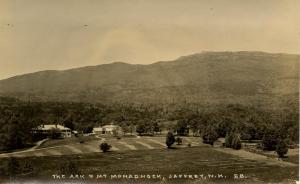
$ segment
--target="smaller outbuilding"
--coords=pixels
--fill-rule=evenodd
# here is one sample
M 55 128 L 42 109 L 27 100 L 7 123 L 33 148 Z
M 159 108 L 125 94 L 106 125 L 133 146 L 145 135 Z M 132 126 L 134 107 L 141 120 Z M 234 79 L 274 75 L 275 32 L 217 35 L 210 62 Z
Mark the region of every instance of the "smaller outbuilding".
M 98 127 L 94 127 L 92 132 L 94 133 L 92 134 L 99 135 L 104 135 L 117 136 L 122 135 L 123 132 L 121 127 L 117 125 L 109 124 L 111 125 L 107 125 Z

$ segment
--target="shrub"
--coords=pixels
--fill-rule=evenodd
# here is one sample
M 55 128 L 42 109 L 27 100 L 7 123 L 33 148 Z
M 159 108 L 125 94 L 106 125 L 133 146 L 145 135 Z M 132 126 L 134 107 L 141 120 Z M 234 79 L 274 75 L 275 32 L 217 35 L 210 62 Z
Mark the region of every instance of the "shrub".
M 175 141 L 176 143 L 177 141 L 177 145 L 181 145 L 182 143 L 182 138 L 178 137 L 177 137 Z
M 175 138 L 172 132 L 168 132 L 166 139 L 166 144 L 169 149 L 174 142 L 175 142 Z
M 136 131 L 140 136 L 142 133 L 145 133 L 146 129 L 144 124 L 141 124 L 137 126 Z
M 287 141 L 285 140 L 280 139 L 277 144 L 276 147 L 276 152 L 279 158 L 283 158 L 286 153 L 287 155 L 288 149 Z
M 100 144 L 100 148 L 103 152 L 107 152 L 112 146 L 107 143 L 102 143 Z

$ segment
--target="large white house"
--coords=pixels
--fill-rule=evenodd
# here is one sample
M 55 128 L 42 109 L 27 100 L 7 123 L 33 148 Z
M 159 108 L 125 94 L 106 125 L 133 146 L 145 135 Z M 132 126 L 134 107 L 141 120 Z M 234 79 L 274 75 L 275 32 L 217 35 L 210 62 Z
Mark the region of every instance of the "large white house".
M 121 135 L 122 133 L 122 128 L 120 126 L 111 124 L 109 125 L 107 125 L 93 128 L 93 133 L 97 135 L 115 135 L 113 136 Z
M 71 137 L 71 129 L 63 126 L 62 125 L 54 124 L 49 124 L 45 125 L 43 124 L 37 127 L 38 128 L 33 129 L 33 132 L 36 133 L 49 134 L 51 130 L 52 129 L 56 129 L 60 130 L 61 134 L 62 139 L 63 138 L 67 138 Z

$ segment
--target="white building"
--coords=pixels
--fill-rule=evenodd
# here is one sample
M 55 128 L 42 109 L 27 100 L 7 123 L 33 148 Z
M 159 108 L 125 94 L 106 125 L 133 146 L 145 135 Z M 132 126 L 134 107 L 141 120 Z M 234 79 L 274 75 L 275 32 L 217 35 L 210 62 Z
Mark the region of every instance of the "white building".
M 41 125 L 34 129 L 33 132 L 36 133 L 49 134 L 52 128 L 53 129 L 57 129 L 61 131 L 61 137 L 63 138 L 67 138 L 71 137 L 71 129 L 63 126 L 62 125 L 52 124 L 43 125 L 45 124 Z
M 114 135 L 112 136 L 122 135 L 122 128 L 120 126 L 111 124 L 112 125 L 106 125 L 101 127 L 97 127 L 93 128 L 93 133 L 97 135 Z

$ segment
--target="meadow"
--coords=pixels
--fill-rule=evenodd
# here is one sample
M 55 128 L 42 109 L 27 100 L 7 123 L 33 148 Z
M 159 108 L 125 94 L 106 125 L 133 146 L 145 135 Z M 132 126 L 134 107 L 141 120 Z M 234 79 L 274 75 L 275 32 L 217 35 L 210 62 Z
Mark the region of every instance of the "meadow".
M 9 161 L 10 157 L 15 157 L 19 165 L 32 169 L 28 174 L 15 174 L 13 180 L 29 180 L 33 178 L 39 181 L 73 181 L 76 174 L 85 178 L 77 178 L 76 180 L 83 180 L 86 182 L 145 182 L 150 181 L 152 182 L 165 180 L 169 182 L 179 183 L 223 182 L 251 183 L 256 182 L 289 182 L 298 179 L 298 166 L 275 165 L 260 160 L 248 159 L 219 151 L 215 148 L 201 143 L 198 137 L 191 137 L 183 138 L 183 145 L 172 145 L 173 149 L 167 149 L 164 142 L 165 137 L 143 137 L 139 138 L 123 138 L 119 140 L 115 138 L 107 138 L 104 141 L 112 145 L 112 149 L 106 153 L 101 152 L 98 146 L 103 139 L 88 140 L 82 144 L 75 141 L 66 145 L 56 145 L 52 144 L 48 147 L 39 148 L 33 151 L 25 152 L 0 158 L 1 165 L 6 165 Z M 139 178 L 148 175 L 160 175 L 160 178 Z M 62 180 L 54 177 L 62 177 L 63 174 L 66 179 Z M 3 176 L 2 179 L 9 179 L 9 176 Z M 114 178 L 119 174 L 121 178 Z M 191 147 L 186 145 L 191 142 Z M 138 179 L 133 178 L 137 175 Z

